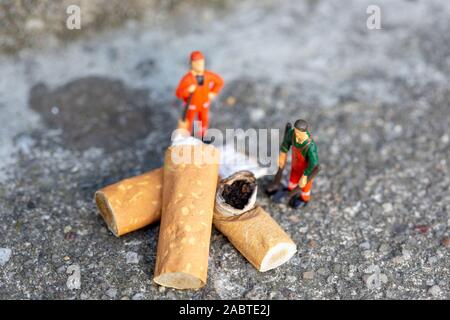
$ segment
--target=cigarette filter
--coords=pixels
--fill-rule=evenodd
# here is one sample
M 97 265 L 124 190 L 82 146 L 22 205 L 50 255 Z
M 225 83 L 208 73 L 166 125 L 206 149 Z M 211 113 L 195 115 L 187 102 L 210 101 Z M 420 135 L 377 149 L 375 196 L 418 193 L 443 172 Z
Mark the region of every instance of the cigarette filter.
M 211 145 L 205 145 L 199 141 L 199 143 L 187 145 L 180 144 L 169 147 L 165 155 L 163 182 L 163 202 L 154 281 L 158 284 L 179 289 L 193 289 L 202 287 L 206 284 L 210 240 L 215 198 L 215 193 L 218 181 L 219 151 Z
M 95 200 L 100 213 L 112 233 L 117 237 L 141 228 L 159 220 L 161 215 L 162 195 L 162 183 L 163 169 L 159 168 L 144 174 L 127 179 L 108 186 L 100 190 L 95 193 Z
M 264 272 L 276 268 L 289 260 L 296 253 L 296 245 L 271 216 L 260 207 L 258 206 L 253 209 L 238 216 L 225 217 L 215 211 L 214 218 L 214 225 L 220 232 L 224 234 L 239 252 L 259 271 Z
M 215 210 L 213 223 L 218 230 L 225 235 L 240 253 L 259 271 L 264 272 L 275 268 L 287 262 L 296 252 L 296 245 L 272 217 L 259 206 L 254 207 L 256 188 L 253 190 L 253 194 L 249 198 L 249 202 L 242 210 L 238 210 L 227 204 L 222 195 L 225 185 L 231 185 L 238 180 L 244 180 L 253 183 L 255 179 L 252 173 L 247 171 L 241 171 L 221 181 L 217 190 Z

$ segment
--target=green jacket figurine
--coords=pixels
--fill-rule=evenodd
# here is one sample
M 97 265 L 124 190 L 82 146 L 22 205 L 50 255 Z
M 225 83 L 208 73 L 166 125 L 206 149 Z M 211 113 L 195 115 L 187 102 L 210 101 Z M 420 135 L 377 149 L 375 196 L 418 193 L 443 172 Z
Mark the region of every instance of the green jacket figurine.
M 292 146 L 292 160 L 290 178 L 288 187 L 288 191 L 292 191 L 298 186 L 301 190 L 299 197 L 292 198 L 290 204 L 295 208 L 306 205 L 310 199 L 311 191 L 313 180 L 319 170 L 319 161 L 317 147 L 308 130 L 308 123 L 304 120 L 300 119 L 295 122 L 294 127 L 287 131 L 280 149 L 279 162 L 279 167 L 284 168 L 286 161 L 288 151 Z M 286 194 L 285 190 L 276 193 L 273 197 L 274 202 L 280 202 L 281 198 Z

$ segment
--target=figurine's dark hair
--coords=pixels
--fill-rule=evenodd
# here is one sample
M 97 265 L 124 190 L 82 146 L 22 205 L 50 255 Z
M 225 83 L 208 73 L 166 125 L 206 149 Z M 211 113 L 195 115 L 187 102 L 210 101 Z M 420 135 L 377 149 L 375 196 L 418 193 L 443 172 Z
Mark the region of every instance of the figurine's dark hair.
M 303 132 L 307 131 L 309 126 L 307 122 L 306 121 L 302 119 L 298 119 L 294 124 L 294 127 L 299 130 Z

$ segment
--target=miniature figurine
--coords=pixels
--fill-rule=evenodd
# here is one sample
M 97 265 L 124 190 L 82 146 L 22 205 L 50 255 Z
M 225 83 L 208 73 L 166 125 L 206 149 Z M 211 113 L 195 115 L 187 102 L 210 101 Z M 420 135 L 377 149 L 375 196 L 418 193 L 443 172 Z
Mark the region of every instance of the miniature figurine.
M 276 203 L 280 203 L 284 197 L 288 196 L 289 205 L 294 208 L 298 208 L 304 206 L 309 202 L 313 180 L 320 170 L 317 147 L 308 130 L 308 124 L 305 120 L 299 119 L 294 124 L 294 129 L 288 122 L 286 129 L 283 142 L 281 146 L 278 164 L 279 168 L 277 175 L 273 184 L 267 190 L 267 194 L 272 195 L 272 200 Z M 292 145 L 292 160 L 289 184 L 287 188 L 281 188 L 281 175 L 286 163 L 287 154 Z
M 201 123 L 200 136 L 203 137 L 208 127 L 208 113 L 211 102 L 219 93 L 223 87 L 224 83 L 223 79 L 217 74 L 205 69 L 205 59 L 203 54 L 199 51 L 192 52 L 190 57 L 191 65 L 191 70 L 181 79 L 176 92 L 176 96 L 180 99 L 184 101 L 185 111 L 183 118 L 179 123 L 179 128 L 184 128 L 192 133 L 192 127 L 196 115 Z

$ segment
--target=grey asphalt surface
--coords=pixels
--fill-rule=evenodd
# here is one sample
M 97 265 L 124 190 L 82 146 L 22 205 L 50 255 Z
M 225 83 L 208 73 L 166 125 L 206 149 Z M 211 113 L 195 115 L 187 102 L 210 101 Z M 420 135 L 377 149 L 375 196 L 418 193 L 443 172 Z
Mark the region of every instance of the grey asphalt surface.
M 0 279 L 0 299 L 339 299 L 450 299 L 450 40 L 449 1 L 349 1 L 346 5 L 324 0 L 283 2 L 251 1 L 230 7 L 202 9 L 196 16 L 188 7 L 158 25 L 143 19 L 64 44 L 53 43 L 43 48 L 25 48 L 13 55 L 0 55 Z M 208 285 L 197 291 L 178 291 L 157 286 L 152 282 L 159 225 L 153 225 L 118 239 L 107 230 L 93 202 L 93 192 L 106 185 L 160 166 L 180 109 L 172 91 L 185 70 L 188 53 L 195 48 L 207 53 L 209 68 L 225 76 L 226 88 L 212 107 L 211 126 L 218 128 L 283 128 L 286 121 L 301 117 L 310 121 L 323 169 L 314 184 L 310 206 L 298 211 L 272 203 L 261 191 L 257 200 L 276 219 L 298 245 L 298 252 L 288 263 L 275 270 L 259 274 L 217 230 L 212 231 Z M 367 5 L 378 4 L 382 11 L 382 30 L 367 30 Z M 259 181 L 260 191 L 271 179 L 265 177 Z M 229 106 L 230 96 L 237 102 Z

